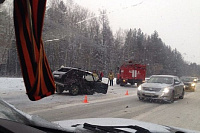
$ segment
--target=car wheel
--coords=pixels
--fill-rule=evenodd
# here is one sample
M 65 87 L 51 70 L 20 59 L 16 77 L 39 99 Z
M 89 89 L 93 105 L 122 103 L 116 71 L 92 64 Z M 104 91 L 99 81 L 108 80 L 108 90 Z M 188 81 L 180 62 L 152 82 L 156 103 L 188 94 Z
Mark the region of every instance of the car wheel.
M 125 86 L 125 84 L 124 83 L 120 83 L 120 86 Z
M 73 95 L 77 95 L 79 92 L 79 87 L 76 85 L 72 85 L 72 86 L 69 91 L 70 94 Z
M 94 90 L 89 86 L 86 86 L 86 93 L 89 95 L 93 95 L 94 94 Z
M 174 91 L 173 91 L 170 98 L 169 103 L 173 103 L 174 101 Z
M 64 91 L 64 88 L 62 86 L 56 85 L 56 91 L 59 95 L 60 94 Z
M 144 98 L 138 97 L 138 99 L 141 100 L 139 101 L 144 100 Z
M 181 96 L 180 95 L 179 99 L 183 99 L 184 97 L 185 92 L 183 88 L 183 90 Z

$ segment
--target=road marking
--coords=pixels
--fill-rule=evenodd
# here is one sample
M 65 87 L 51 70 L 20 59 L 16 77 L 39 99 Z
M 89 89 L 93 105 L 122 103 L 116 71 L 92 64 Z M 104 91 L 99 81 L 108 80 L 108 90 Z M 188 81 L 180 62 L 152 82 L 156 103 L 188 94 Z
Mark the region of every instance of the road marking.
M 79 105 L 84 105 L 82 106 L 96 103 L 98 103 L 106 101 L 111 101 L 111 100 L 123 98 L 132 97 L 136 96 L 138 94 L 132 94 L 130 95 L 123 95 L 115 97 L 105 98 L 107 99 L 101 99 L 93 101 L 87 101 L 90 103 L 83 103 L 82 101 L 79 103 L 70 104 L 58 105 L 50 108 L 38 110 L 27 112 L 28 114 L 32 114 L 39 113 L 52 110 L 57 109 L 61 109 L 65 108 Z

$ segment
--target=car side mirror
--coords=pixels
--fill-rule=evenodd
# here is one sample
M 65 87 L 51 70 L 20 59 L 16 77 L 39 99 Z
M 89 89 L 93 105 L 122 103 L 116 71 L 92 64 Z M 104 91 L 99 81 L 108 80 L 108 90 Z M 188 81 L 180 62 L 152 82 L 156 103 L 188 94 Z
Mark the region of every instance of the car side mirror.
M 175 81 L 175 83 L 173 84 L 177 85 L 181 82 Z

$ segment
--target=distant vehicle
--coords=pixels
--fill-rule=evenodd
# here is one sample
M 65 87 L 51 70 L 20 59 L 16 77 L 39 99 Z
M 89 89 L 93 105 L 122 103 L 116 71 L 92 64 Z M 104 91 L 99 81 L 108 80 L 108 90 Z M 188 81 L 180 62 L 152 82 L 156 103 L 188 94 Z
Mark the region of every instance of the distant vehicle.
M 56 84 L 56 89 L 57 93 L 61 93 L 65 90 L 70 92 L 69 93 L 72 95 L 85 94 L 91 95 L 95 93 L 94 92 L 106 94 L 107 93 L 108 85 L 109 84 L 102 83 L 98 78 L 98 77 L 93 76 L 92 72 L 82 70 L 77 68 L 67 67 L 63 67 L 58 70 L 53 72 L 53 76 Z
M 145 83 L 144 83 L 138 87 L 137 93 L 139 100 L 152 99 L 156 100 L 160 100 L 168 102 L 173 103 L 175 98 L 178 98 L 183 99 L 184 97 L 184 85 L 182 81 L 176 76 L 170 75 L 152 75 L 149 80 Z
M 194 81 L 196 84 L 199 80 L 197 77 L 194 77 Z
M 130 83 L 132 85 L 136 83 L 137 83 L 137 87 L 138 86 L 144 82 L 145 81 L 146 71 L 146 65 L 136 64 L 135 64 L 131 61 L 127 62 L 129 63 L 124 63 L 119 69 L 119 73 L 117 74 L 117 78 L 116 83 L 119 84 L 121 85 L 119 86 L 123 86 L 127 84 L 128 83 Z
M 198 80 L 196 77 L 188 77 L 190 76 L 186 77 L 188 76 L 184 76 L 180 78 L 184 84 L 185 88 L 186 89 L 184 90 L 195 91 L 196 87 L 196 84 Z

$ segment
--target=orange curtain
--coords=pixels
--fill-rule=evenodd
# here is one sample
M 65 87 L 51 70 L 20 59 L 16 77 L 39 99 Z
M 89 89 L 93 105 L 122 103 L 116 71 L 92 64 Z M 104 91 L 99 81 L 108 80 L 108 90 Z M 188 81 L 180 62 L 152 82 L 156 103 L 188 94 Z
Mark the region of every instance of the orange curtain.
M 30 100 L 35 101 L 55 93 L 55 85 L 53 77 L 44 50 L 44 48 L 42 40 L 42 31 L 46 4 L 46 0 L 14 0 L 14 21 L 16 41 L 17 48 L 23 77 L 26 89 L 27 94 Z

